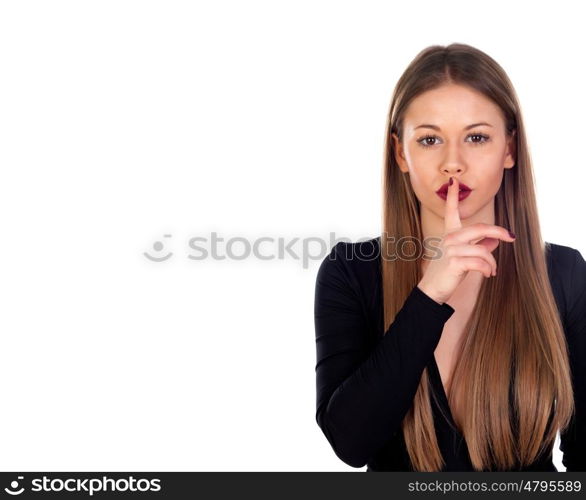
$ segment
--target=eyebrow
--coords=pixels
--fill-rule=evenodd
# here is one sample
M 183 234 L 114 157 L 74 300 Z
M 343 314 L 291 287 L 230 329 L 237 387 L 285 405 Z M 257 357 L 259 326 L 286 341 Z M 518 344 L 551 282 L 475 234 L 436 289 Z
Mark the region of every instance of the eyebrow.
M 430 128 L 434 130 L 440 131 L 441 130 L 439 126 L 431 124 L 422 124 L 415 127 L 415 129 L 422 128 Z M 479 123 L 474 123 L 469 125 L 464 128 L 464 130 L 468 130 L 475 127 L 484 125 L 487 126 L 492 127 L 492 125 L 488 123 L 484 122 L 477 122 Z

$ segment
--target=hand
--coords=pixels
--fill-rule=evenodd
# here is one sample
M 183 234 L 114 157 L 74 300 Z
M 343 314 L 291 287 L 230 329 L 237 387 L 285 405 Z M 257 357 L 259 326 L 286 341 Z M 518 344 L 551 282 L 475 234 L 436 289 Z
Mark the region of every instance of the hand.
M 512 242 L 516 239 L 510 235 L 508 230 L 499 226 L 482 223 L 477 223 L 463 228 L 459 217 L 459 180 L 453 176 L 453 183 L 448 189 L 444 218 L 444 234 L 439 246 L 441 258 L 430 260 L 422 278 L 417 286 L 432 299 L 441 304 L 448 300 L 457 287 L 470 271 L 478 271 L 482 273 L 488 278 L 497 274 L 497 263 L 491 252 L 497 248 L 501 240 L 508 242 Z

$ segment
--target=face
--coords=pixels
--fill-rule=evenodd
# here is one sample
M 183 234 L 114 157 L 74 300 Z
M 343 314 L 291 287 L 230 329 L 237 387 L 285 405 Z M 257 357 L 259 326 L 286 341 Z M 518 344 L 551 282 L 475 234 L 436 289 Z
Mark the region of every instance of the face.
M 500 187 L 505 168 L 511 168 L 515 165 L 513 137 L 506 137 L 505 121 L 500 108 L 486 97 L 471 88 L 454 84 L 448 84 L 420 95 L 413 100 L 406 110 L 403 125 L 403 141 L 399 142 L 398 137 L 393 133 L 396 160 L 402 172 L 408 173 L 412 187 L 423 208 L 443 218 L 446 201 L 435 193 L 451 176 L 455 176 L 472 190 L 468 196 L 459 202 L 460 217 L 465 220 L 489 206 L 493 206 L 494 198 Z

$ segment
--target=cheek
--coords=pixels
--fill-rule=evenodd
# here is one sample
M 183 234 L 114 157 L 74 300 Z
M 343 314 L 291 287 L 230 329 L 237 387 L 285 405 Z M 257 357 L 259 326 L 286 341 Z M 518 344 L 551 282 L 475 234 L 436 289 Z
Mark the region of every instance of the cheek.
M 489 165 L 484 169 L 479 170 L 477 178 L 481 186 L 483 191 L 490 195 L 495 195 L 501 187 L 504 170 L 502 166 L 498 164 L 494 164 Z
M 412 166 L 409 172 L 409 174 L 411 185 L 417 197 L 420 199 L 430 196 L 433 192 L 433 177 L 428 170 L 424 169 L 420 169 L 414 166 Z

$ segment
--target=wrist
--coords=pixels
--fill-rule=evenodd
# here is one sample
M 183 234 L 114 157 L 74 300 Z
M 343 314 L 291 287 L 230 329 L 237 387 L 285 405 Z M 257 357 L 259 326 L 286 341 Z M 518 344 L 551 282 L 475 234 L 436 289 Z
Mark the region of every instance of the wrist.
M 436 293 L 436 292 L 421 281 L 417 284 L 418 288 L 429 297 L 436 302 L 442 306 L 445 301 L 445 300 L 441 295 Z

